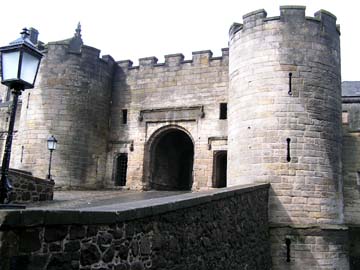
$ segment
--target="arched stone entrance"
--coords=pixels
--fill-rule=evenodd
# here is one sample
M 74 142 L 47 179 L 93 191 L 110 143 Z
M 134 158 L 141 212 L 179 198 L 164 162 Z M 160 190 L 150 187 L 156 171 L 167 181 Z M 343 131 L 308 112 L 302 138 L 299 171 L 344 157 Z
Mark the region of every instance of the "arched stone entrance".
M 177 128 L 168 128 L 154 135 L 154 139 L 150 143 L 149 181 L 150 188 L 160 190 L 190 190 L 193 182 L 193 170 L 194 148 L 193 141 L 187 133 L 181 129 Z

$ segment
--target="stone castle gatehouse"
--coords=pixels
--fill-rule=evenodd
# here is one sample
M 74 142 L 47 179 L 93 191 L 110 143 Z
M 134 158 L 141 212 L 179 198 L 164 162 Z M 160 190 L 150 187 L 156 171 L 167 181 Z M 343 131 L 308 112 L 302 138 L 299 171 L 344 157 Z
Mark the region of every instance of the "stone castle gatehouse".
M 279 16 L 269 17 L 263 9 L 244 15 L 242 24 L 234 23 L 229 30 L 229 48 L 223 48 L 221 56 L 215 58 L 210 50 L 193 52 L 192 59 L 186 60 L 182 54 L 165 55 L 165 63 L 158 63 L 156 57 L 141 58 L 137 67 L 130 60 L 116 61 L 110 56 L 99 57 L 100 51 L 83 44 L 79 27 L 72 39 L 47 43 L 43 48 L 45 56 L 41 65 L 36 88 L 23 93 L 21 110 L 18 115 L 16 139 L 11 164 L 14 168 L 30 171 L 37 177 L 46 177 L 48 162 L 47 137 L 52 134 L 60 141 L 53 160 L 53 176 L 58 187 L 83 188 L 108 188 L 125 187 L 133 189 L 193 190 L 253 183 L 271 183 L 269 211 L 273 264 L 273 269 L 289 269 L 280 250 L 287 243 L 295 260 L 291 269 L 302 269 L 308 260 L 321 269 L 349 269 L 348 242 L 356 246 L 357 228 L 360 223 L 359 160 L 359 106 L 360 84 L 344 82 L 342 91 L 340 60 L 340 29 L 336 22 L 336 16 L 322 9 L 312 17 L 305 16 L 305 6 L 281 6 Z M 6 129 L 7 103 L 3 101 L 1 128 Z M 359 257 L 353 248 L 350 258 Z M 6 101 L 7 90 L 3 88 L 3 100 Z

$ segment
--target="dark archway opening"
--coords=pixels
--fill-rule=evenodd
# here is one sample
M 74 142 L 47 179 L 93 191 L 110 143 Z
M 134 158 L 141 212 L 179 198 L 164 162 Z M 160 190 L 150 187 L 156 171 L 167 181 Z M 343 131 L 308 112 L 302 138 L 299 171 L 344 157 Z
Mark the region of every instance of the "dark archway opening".
M 125 186 L 126 184 L 127 167 L 128 161 L 128 154 L 126 153 L 122 153 L 116 157 L 116 164 L 115 181 L 115 185 L 118 186 Z
M 227 185 L 227 151 L 218 151 L 214 153 L 214 170 L 213 177 L 214 175 L 213 182 L 213 187 L 218 188 L 226 187 Z
M 158 139 L 154 144 L 151 151 L 150 184 L 150 188 L 161 190 L 190 190 L 192 186 L 193 178 L 192 180 L 193 168 L 194 146 L 190 137 L 183 131 L 177 129 L 173 129 L 166 132 L 161 136 Z

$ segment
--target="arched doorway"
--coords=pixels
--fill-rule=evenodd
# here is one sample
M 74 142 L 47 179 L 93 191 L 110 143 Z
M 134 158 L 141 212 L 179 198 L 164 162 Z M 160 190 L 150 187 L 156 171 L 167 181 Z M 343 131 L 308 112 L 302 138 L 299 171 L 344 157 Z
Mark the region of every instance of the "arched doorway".
M 192 179 L 193 171 L 194 145 L 191 139 L 187 133 L 180 129 L 175 128 L 171 128 L 165 130 L 156 136 L 150 148 L 150 169 L 149 176 L 150 188 L 161 190 L 190 190 L 192 186 L 193 178 Z

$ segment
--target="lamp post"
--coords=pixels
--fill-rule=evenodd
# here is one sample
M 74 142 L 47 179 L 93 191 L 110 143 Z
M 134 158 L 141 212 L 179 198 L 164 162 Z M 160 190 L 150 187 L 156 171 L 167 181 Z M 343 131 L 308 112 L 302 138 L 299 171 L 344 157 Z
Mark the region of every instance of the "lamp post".
M 13 98 L 11 109 L 9 125 L 6 141 L 1 170 L 0 191 L 0 204 L 2 204 L 10 202 L 9 198 L 9 194 L 12 190 L 12 186 L 9 180 L 8 175 L 14 126 L 17 106 L 19 96 L 23 90 L 33 88 L 38 71 L 41 59 L 43 55 L 42 54 L 29 39 L 29 32 L 25 27 L 21 33 L 21 37 L 6 46 L 0 48 L 1 58 L 1 75 L 2 79 L 1 83 L 7 86 L 12 90 Z
M 51 180 L 51 167 L 52 157 L 52 153 L 56 148 L 57 144 L 57 140 L 56 139 L 53 135 L 49 137 L 47 141 L 48 150 L 50 151 L 50 155 L 49 162 L 48 172 L 47 179 Z

